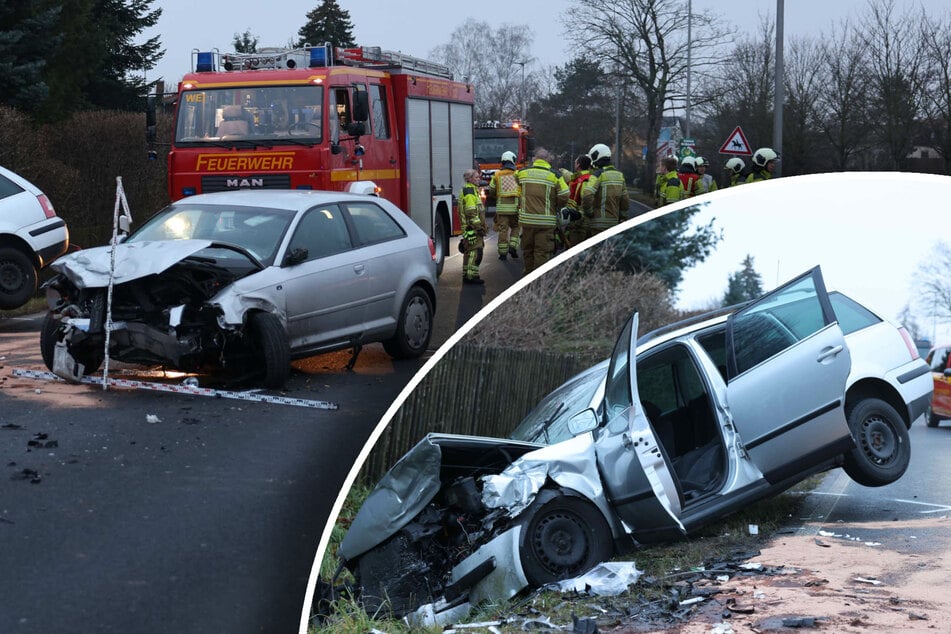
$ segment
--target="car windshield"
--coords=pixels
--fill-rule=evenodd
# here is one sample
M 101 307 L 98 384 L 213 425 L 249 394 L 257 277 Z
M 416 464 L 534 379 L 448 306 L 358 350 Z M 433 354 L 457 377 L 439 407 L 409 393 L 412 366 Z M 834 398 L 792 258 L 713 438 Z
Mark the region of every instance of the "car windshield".
M 257 207 L 237 207 L 222 205 L 198 205 L 180 201 L 160 211 L 129 237 L 125 242 L 141 242 L 163 240 L 198 239 L 226 243 L 244 248 L 257 258 L 265 267 L 272 264 L 295 211 Z
M 605 376 L 608 361 L 605 361 L 575 376 L 548 395 L 528 414 L 510 435 L 510 439 L 545 444 L 554 444 L 572 438 L 567 426 L 568 421 L 575 415 L 588 407 Z

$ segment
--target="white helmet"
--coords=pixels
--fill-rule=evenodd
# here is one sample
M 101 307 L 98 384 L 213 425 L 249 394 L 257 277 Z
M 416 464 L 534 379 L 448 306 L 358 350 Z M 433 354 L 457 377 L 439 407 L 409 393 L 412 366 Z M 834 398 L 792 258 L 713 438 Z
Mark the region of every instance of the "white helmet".
M 611 150 L 606 144 L 596 144 L 589 151 L 588 155 L 593 163 L 600 159 L 611 158 Z
M 683 168 L 689 168 L 694 171 L 696 167 L 696 161 L 695 157 L 691 156 L 686 156 L 681 160 L 680 165 Z
M 515 163 L 517 158 L 514 152 L 508 151 L 502 152 L 501 159 L 500 159 L 502 163 L 508 162 Z
M 741 159 L 737 157 L 733 157 L 728 160 L 725 165 L 726 168 L 733 171 L 736 174 L 740 174 L 745 168 L 745 162 Z
M 698 155 L 695 159 L 695 168 L 706 167 L 708 164 L 706 160 L 702 157 Z
M 752 158 L 754 164 L 760 167 L 765 167 L 769 161 L 777 160 L 779 157 L 777 153 L 771 148 L 766 147 L 757 149 Z

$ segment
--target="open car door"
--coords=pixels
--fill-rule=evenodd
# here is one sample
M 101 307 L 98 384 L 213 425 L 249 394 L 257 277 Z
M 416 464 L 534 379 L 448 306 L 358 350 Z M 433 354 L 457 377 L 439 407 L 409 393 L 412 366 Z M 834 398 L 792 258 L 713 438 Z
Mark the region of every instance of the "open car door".
M 845 388 L 851 365 L 850 355 L 824 285 L 818 266 L 730 315 L 727 322 L 726 334 L 728 387 L 727 392 L 728 407 L 735 426 L 752 460 L 770 483 L 778 483 L 854 446 L 844 412 Z
M 664 449 L 658 440 L 638 397 L 636 369 L 636 348 L 638 316 L 635 312 L 618 338 L 609 366 L 605 390 L 605 425 L 596 432 L 595 445 L 598 466 L 602 477 L 607 498 L 619 516 L 632 531 L 640 536 L 669 533 L 671 529 L 686 532 L 679 518 L 683 504 L 683 497 Z

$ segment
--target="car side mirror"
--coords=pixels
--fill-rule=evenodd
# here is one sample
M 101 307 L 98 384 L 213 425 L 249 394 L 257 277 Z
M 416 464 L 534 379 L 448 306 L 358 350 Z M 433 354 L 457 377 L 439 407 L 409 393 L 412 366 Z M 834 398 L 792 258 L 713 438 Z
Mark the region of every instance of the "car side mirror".
M 574 436 L 596 429 L 599 425 L 599 421 L 596 413 L 593 409 L 589 408 L 576 414 L 569 419 L 567 423 L 567 428 L 570 434 Z
M 301 247 L 296 247 L 287 254 L 284 259 L 284 266 L 290 266 L 298 264 L 307 260 L 309 253 L 308 249 Z

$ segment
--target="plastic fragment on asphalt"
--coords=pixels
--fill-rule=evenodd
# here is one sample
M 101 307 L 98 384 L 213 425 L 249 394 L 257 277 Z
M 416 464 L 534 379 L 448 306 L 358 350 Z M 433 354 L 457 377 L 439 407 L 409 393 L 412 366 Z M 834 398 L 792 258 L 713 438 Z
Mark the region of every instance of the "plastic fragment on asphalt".
M 716 581 L 720 583 L 724 583 L 729 581 L 730 578 L 729 575 L 720 575 L 716 577 Z
M 729 623 L 719 623 L 710 630 L 710 634 L 734 634 L 734 631 L 732 627 Z
M 761 571 L 764 567 L 762 563 L 754 562 L 746 563 L 739 565 L 739 568 L 746 570 Z
M 578 617 L 572 613 L 572 631 L 576 634 L 598 634 L 597 620 L 591 617 Z
M 160 418 L 156 415 L 152 414 L 147 414 L 146 418 L 146 422 L 149 423 L 153 424 L 162 422 Z
M 602 562 L 586 573 L 572 579 L 563 580 L 551 585 L 561 592 L 583 592 L 587 590 L 590 594 L 601 596 L 615 596 L 624 592 L 631 585 L 637 582 L 643 572 L 637 569 L 635 562 Z
M 679 607 L 683 607 L 693 605 L 701 602 L 705 599 L 702 597 L 693 597 L 679 602 Z
M 782 626 L 790 628 L 812 628 L 816 627 L 816 617 L 792 617 L 782 619 Z
M 861 577 L 857 577 L 852 580 L 861 583 L 866 583 L 872 585 L 878 586 L 879 585 L 883 585 L 882 581 L 875 579 Z

